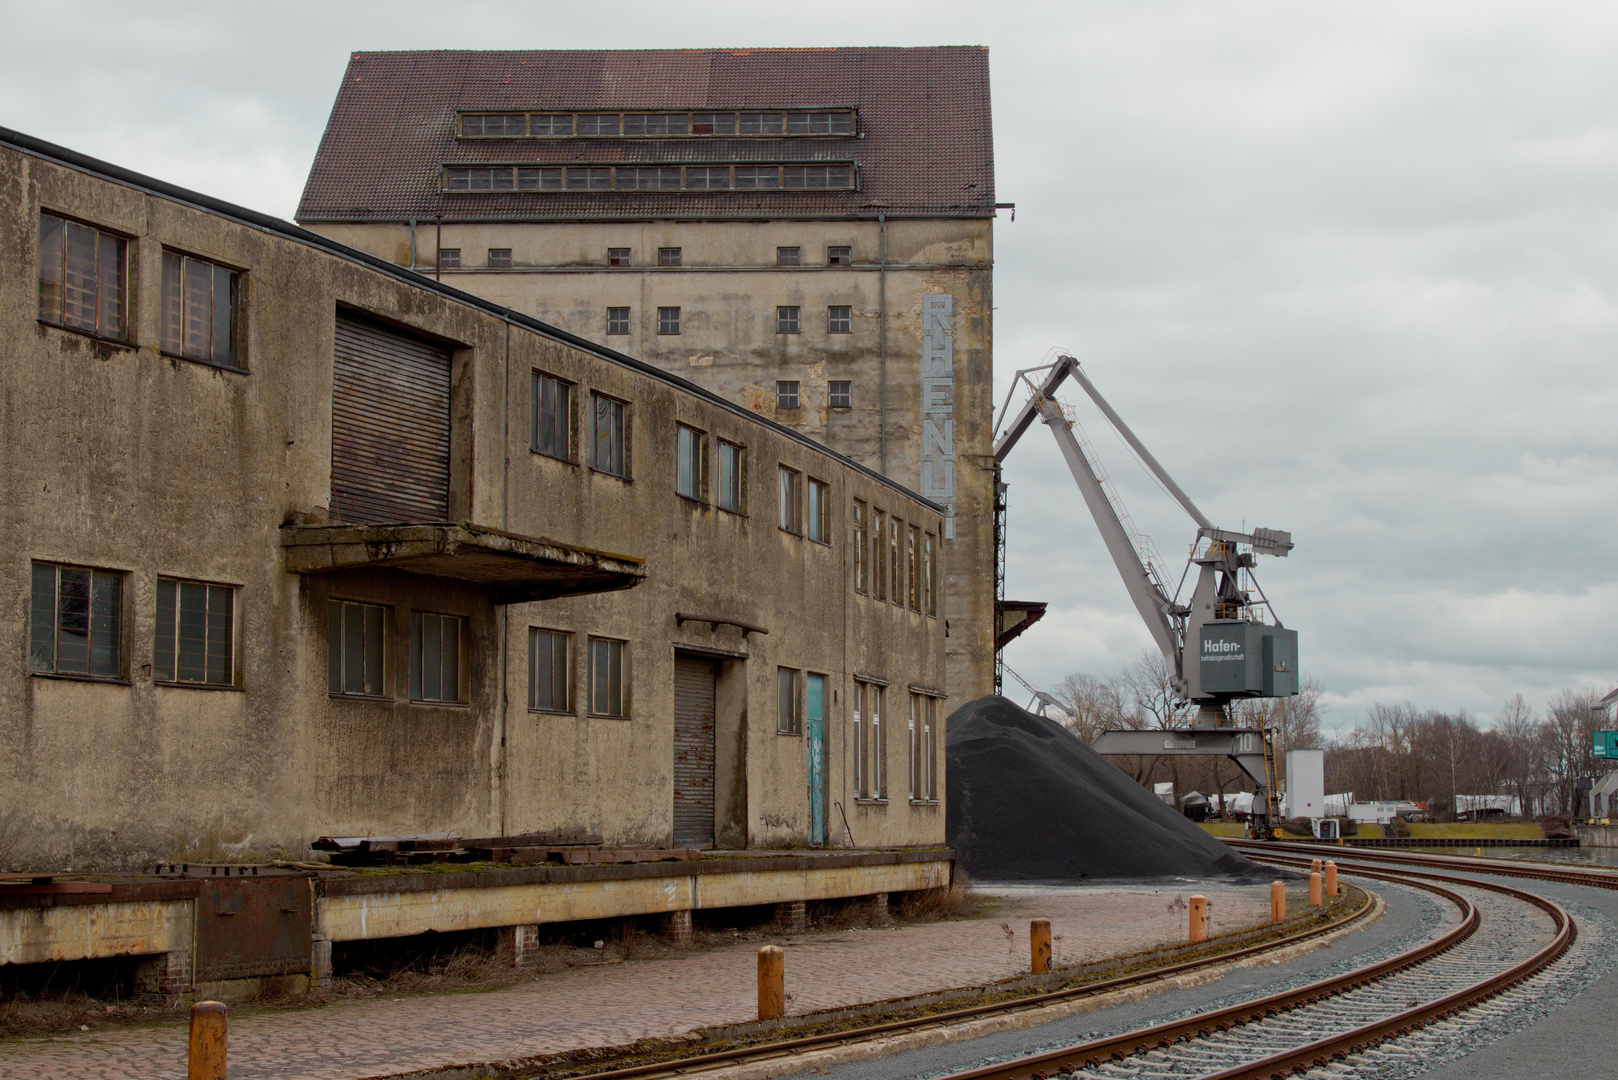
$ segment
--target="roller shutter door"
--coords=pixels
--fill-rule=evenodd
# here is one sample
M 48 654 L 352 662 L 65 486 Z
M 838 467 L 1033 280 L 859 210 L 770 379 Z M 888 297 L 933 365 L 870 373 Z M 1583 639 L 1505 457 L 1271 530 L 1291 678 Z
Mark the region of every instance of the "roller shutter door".
M 712 661 L 677 653 L 675 661 L 674 798 L 674 818 L 673 839 L 676 847 L 712 848 L 715 838 L 715 668 Z
M 447 520 L 450 441 L 450 352 L 441 346 L 389 328 L 340 314 L 336 322 L 332 443 L 332 512 L 335 520 L 350 523 L 387 523 L 441 521 Z

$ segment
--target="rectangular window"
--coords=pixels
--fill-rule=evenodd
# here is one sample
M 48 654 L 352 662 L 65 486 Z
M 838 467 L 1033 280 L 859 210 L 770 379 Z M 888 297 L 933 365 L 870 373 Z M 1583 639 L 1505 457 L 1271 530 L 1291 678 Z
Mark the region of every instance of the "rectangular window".
M 461 269 L 461 250 L 457 248 L 441 248 L 438 252 L 438 268 L 443 269 Z
M 531 420 L 531 449 L 545 455 L 564 460 L 572 460 L 571 431 L 571 384 L 534 371 L 532 383 Z
M 586 114 L 577 116 L 577 133 L 582 136 L 616 136 L 620 134 L 620 118 L 618 114 Z
M 921 595 L 920 565 L 918 558 L 918 550 L 920 546 L 920 530 L 914 525 L 908 527 L 906 534 L 906 543 L 905 558 L 907 570 L 907 585 L 908 605 L 911 610 L 920 612 L 922 604 Z
M 465 619 L 458 616 L 411 612 L 410 670 L 410 699 L 416 702 L 445 703 L 464 703 L 468 699 L 465 690 Z
M 574 123 L 572 114 L 531 114 L 529 118 L 530 135 L 542 137 L 569 137 L 573 135 Z
M 448 191 L 457 192 L 509 191 L 517 188 L 513 167 L 507 166 L 491 167 L 454 167 L 445 169 L 445 187 Z
M 607 190 L 611 189 L 612 171 L 609 167 L 570 166 L 566 169 L 565 186 L 566 190 Z
M 845 409 L 851 407 L 851 381 L 832 380 L 828 384 L 828 407 L 836 409 Z
M 808 481 L 807 535 L 810 540 L 827 544 L 831 543 L 830 532 L 829 509 L 830 504 L 829 485 L 812 479 Z
M 831 165 L 787 165 L 782 168 L 782 187 L 789 189 L 847 189 L 851 187 L 851 167 L 845 164 Z
M 870 560 L 871 594 L 874 599 L 883 600 L 886 596 L 886 584 L 883 571 L 885 561 L 883 552 L 884 544 L 884 513 L 879 509 L 873 509 L 871 513 L 871 539 Z
M 631 248 L 609 248 L 607 253 L 609 266 L 622 267 L 631 265 Z
M 701 500 L 702 496 L 703 479 L 704 439 L 702 433 L 682 425 L 677 425 L 677 493 L 689 498 Z
M 870 724 L 871 760 L 870 776 L 871 798 L 883 799 L 887 797 L 886 735 L 883 720 L 885 688 L 874 684 L 867 684 L 867 695 L 870 712 Z
M 685 188 L 695 190 L 724 190 L 732 188 L 730 166 L 694 166 L 685 168 Z
M 741 447 L 721 441 L 718 449 L 719 469 L 719 491 L 718 502 L 721 509 L 737 513 L 742 513 L 742 473 L 743 451 Z
M 678 247 L 660 247 L 658 251 L 658 265 L 664 267 L 677 267 L 682 265 L 682 249 Z
M 902 556 L 900 542 L 902 523 L 895 517 L 889 517 L 887 578 L 892 602 L 902 606 L 904 601 L 902 570 Z
M 923 535 L 922 556 L 923 568 L 922 572 L 925 613 L 930 616 L 937 616 L 937 572 L 934 560 L 934 534 L 928 532 Z
M 867 590 L 865 542 L 865 520 L 866 508 L 864 503 L 858 500 L 853 500 L 853 531 L 852 546 L 854 587 L 855 591 L 863 593 Z
M 850 266 L 852 263 L 850 246 L 828 246 L 827 251 L 827 266 Z
M 851 306 L 843 305 L 833 305 L 828 307 L 827 329 L 829 334 L 851 334 Z
M 630 334 L 630 307 L 607 307 L 607 335 L 612 336 L 621 336 Z
M 780 529 L 793 534 L 801 534 L 801 474 L 783 466 L 778 469 L 779 477 L 778 524 Z
M 590 651 L 590 698 L 589 711 L 593 715 L 621 718 L 627 716 L 626 703 L 624 641 L 593 637 L 589 639 Z
M 691 135 L 730 135 L 736 133 L 736 117 L 734 113 L 725 112 L 693 113 L 691 119 Z
M 123 573 L 37 562 L 32 563 L 30 617 L 30 670 L 34 672 L 81 675 L 115 679 L 123 677 Z
M 853 116 L 845 112 L 807 112 L 805 113 L 788 113 L 786 119 L 786 133 L 790 135 L 853 135 Z
M 923 707 L 921 694 L 910 693 L 909 698 L 909 713 L 907 727 L 909 798 L 914 801 L 923 798 L 925 781 L 921 761 L 921 731 Z
M 625 403 L 592 392 L 592 409 L 593 423 L 590 466 L 598 471 L 621 477 L 628 477 L 625 438 Z
M 157 604 L 153 658 L 153 677 L 155 681 L 224 686 L 235 685 L 234 626 L 234 587 L 160 578 L 157 582 Z
M 512 264 L 512 252 L 510 248 L 489 248 L 487 255 L 487 266 L 491 268 L 511 268 Z
M 615 185 L 617 190 L 678 190 L 681 186 L 681 169 L 677 167 L 618 167 L 616 171 Z
M 679 335 L 681 331 L 681 307 L 658 307 L 658 325 L 657 334 L 662 335 Z
M 208 262 L 165 251 L 162 256 L 162 350 L 167 353 L 226 367 L 237 367 L 236 354 L 235 314 L 237 298 L 237 274 Z
M 800 266 L 800 248 L 795 246 L 777 248 L 777 266 Z
M 853 694 L 850 711 L 852 728 L 849 741 L 853 752 L 853 793 L 856 798 L 868 798 L 868 765 L 867 726 L 863 718 L 866 685 L 856 680 L 853 685 Z
M 385 659 L 387 609 L 379 605 L 337 600 L 328 600 L 328 690 L 331 695 L 377 697 L 386 696 Z
M 781 187 L 780 178 L 780 167 L 774 165 L 752 166 L 739 166 L 735 167 L 735 186 L 739 189 L 777 189 Z
M 126 338 L 126 240 L 90 226 L 42 213 L 40 220 L 39 272 L 39 320 L 115 339 Z
M 800 385 L 799 381 L 778 381 L 777 385 L 777 409 L 796 409 L 801 407 Z
M 930 801 L 938 800 L 937 779 L 937 748 L 935 739 L 937 699 L 928 695 L 924 700 L 925 705 L 923 739 L 923 749 L 925 773 L 925 798 Z
M 799 334 L 800 316 L 800 308 L 796 306 L 777 306 L 777 334 Z
M 461 119 L 463 137 L 522 137 L 528 134 L 527 116 L 523 114 L 466 114 Z M 549 134 L 550 132 L 536 132 L 536 134 Z M 545 118 L 536 116 L 537 121 Z
M 683 135 L 689 133 L 687 114 L 631 114 L 624 116 L 624 132 L 625 136 L 648 135 Z
M 564 632 L 535 629 L 531 629 L 529 656 L 529 708 L 534 711 L 570 713 L 569 643 L 571 635 Z
M 559 167 L 518 167 L 516 189 L 526 191 L 544 190 L 549 191 L 558 191 L 564 188 L 564 170 Z
M 778 732 L 784 734 L 801 734 L 802 729 L 798 698 L 797 670 L 782 667 L 778 669 Z
M 760 135 L 781 134 L 785 132 L 784 115 L 778 112 L 765 112 L 761 113 L 742 113 L 739 118 L 738 134 L 746 135 Z

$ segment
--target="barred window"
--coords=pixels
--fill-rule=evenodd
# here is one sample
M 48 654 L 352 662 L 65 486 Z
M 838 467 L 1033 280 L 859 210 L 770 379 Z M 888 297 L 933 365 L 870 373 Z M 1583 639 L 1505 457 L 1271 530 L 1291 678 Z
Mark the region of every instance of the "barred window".
M 735 186 L 739 189 L 775 189 L 781 187 L 779 166 L 765 165 L 761 166 L 736 166 L 735 171 Z
M 764 112 L 760 113 L 741 113 L 739 120 L 739 133 L 745 135 L 758 135 L 781 134 L 785 131 L 784 114 L 777 112 Z
M 612 336 L 628 335 L 631 331 L 630 326 L 630 307 L 607 307 L 607 335 Z
M 777 306 L 777 334 L 797 334 L 800 330 L 800 308 L 796 306 Z
M 679 335 L 681 331 L 681 309 L 677 307 L 658 307 L 658 325 L 657 334 L 662 335 Z
M 783 187 L 791 189 L 795 188 L 808 189 L 845 189 L 850 187 L 850 167 L 846 165 L 789 165 L 783 167 Z
M 625 136 L 646 135 L 682 135 L 688 132 L 688 118 L 686 114 L 678 113 L 666 114 L 627 114 L 624 118 L 624 132 Z
M 800 386 L 799 381 L 778 381 L 777 385 L 777 408 L 794 409 L 801 407 Z
M 685 168 L 685 185 L 686 189 L 703 190 L 729 189 L 731 185 L 730 170 L 729 166 L 697 166 Z
M 605 167 L 567 167 L 566 172 L 566 190 L 610 190 L 612 169 Z
M 120 678 L 123 674 L 123 573 L 39 562 L 32 563 L 30 618 L 30 670 L 38 673 L 73 674 L 104 678 Z
M 230 368 L 237 368 L 235 321 L 237 294 L 237 276 L 235 272 L 202 260 L 164 251 L 162 258 L 162 349 L 167 353 Z
M 487 256 L 487 265 L 491 268 L 510 268 L 512 264 L 512 252 L 510 248 L 489 248 Z
M 833 408 L 851 408 L 851 382 L 844 380 L 833 380 L 828 383 L 828 407 Z
M 529 120 L 530 134 L 537 136 L 564 137 L 573 135 L 574 123 L 572 114 L 531 114 Z
M 165 578 L 159 578 L 157 584 L 157 605 L 153 653 L 153 677 L 155 681 L 222 686 L 235 685 L 234 638 L 234 587 Z
M 39 320 L 112 338 L 126 337 L 126 240 L 92 227 L 44 213 L 40 216 L 39 271 Z
M 577 133 L 582 136 L 617 136 L 620 132 L 620 117 L 616 114 L 584 114 L 577 117 Z
M 833 305 L 828 307 L 828 334 L 846 334 L 851 333 L 851 306 L 843 305 Z
M 565 632 L 531 629 L 529 657 L 529 708 L 534 711 L 555 712 L 571 712 L 571 681 L 569 677 L 569 647 L 571 635 Z
M 681 170 L 677 167 L 645 167 L 625 168 L 621 167 L 616 169 L 616 186 L 618 190 L 678 190 L 681 186 Z
M 463 137 L 521 137 L 528 134 L 527 116 L 523 114 L 467 114 L 462 117 L 461 125 Z
M 328 603 L 328 692 L 338 696 L 386 696 L 385 667 L 387 608 L 379 605 L 331 599 Z

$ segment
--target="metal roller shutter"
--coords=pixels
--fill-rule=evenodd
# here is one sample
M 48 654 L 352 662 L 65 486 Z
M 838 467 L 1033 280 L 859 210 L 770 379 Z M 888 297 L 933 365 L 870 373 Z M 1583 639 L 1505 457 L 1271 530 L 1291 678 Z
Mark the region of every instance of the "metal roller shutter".
M 715 844 L 715 668 L 711 661 L 676 653 L 675 662 L 674 745 L 674 844 L 678 847 L 709 848 Z
M 450 352 L 441 346 L 375 324 L 340 314 L 336 323 L 332 447 L 332 513 L 335 520 L 350 523 L 385 523 L 441 521 L 447 520 L 450 441 Z

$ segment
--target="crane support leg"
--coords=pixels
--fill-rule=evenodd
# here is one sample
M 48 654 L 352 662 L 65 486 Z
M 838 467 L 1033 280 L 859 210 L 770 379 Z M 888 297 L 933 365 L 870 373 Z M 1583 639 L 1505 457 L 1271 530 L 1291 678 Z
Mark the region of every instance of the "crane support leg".
M 1224 756 L 1236 763 L 1255 785 L 1254 808 L 1265 807 L 1264 818 L 1271 818 L 1274 777 L 1269 766 L 1273 756 L 1269 750 L 1267 733 L 1257 728 L 1192 729 L 1167 730 L 1111 730 L 1103 732 L 1092 744 L 1093 749 L 1105 756 Z M 1268 820 L 1264 823 L 1265 835 L 1273 822 Z

